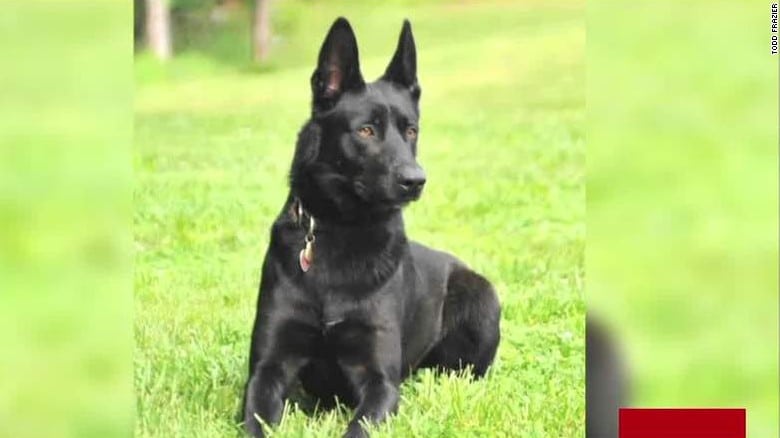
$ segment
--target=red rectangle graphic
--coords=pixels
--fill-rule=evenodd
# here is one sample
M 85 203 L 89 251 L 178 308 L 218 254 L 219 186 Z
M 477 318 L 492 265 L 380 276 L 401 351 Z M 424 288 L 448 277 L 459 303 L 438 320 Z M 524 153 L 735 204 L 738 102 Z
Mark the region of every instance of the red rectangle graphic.
M 620 408 L 619 413 L 619 438 L 746 438 L 746 410 L 734 408 L 708 408 L 704 409 L 694 408 Z

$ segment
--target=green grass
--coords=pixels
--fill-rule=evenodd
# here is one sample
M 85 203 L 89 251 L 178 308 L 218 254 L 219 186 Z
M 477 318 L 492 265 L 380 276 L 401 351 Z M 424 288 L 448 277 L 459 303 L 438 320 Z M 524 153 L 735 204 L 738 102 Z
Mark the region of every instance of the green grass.
M 532 3 L 432 3 L 414 7 L 388 6 L 372 9 L 342 2 L 323 7 L 319 2 L 299 11 L 295 31 L 286 36 L 288 43 L 306 52 L 278 54 L 278 62 L 259 72 L 190 50 L 164 68 L 143 55 L 136 62 L 135 177 L 135 380 L 138 436 L 236 436 L 235 416 L 244 379 L 259 274 L 271 224 L 286 194 L 285 180 L 297 131 L 309 112 L 309 77 L 315 55 L 330 21 L 338 14 L 348 14 L 359 38 L 364 76 L 377 77 L 389 60 L 403 16 L 411 17 L 417 42 L 423 95 L 419 160 L 430 177 L 423 199 L 406 210 L 407 232 L 414 239 L 454 253 L 494 282 L 503 305 L 502 338 L 497 359 L 487 379 L 474 382 L 462 377 L 420 373 L 403 384 L 400 412 L 372 435 L 379 437 L 575 437 L 584 432 L 584 133 L 584 4 Z M 276 437 L 333 437 L 343 432 L 350 413 L 336 411 L 309 416 L 290 405 Z
M 640 406 L 730 406 L 747 408 L 748 436 L 754 438 L 778 437 L 778 244 L 777 57 L 770 56 L 768 29 L 763 27 L 769 16 L 770 4 L 749 8 L 735 2 L 652 2 L 600 2 L 588 10 L 588 203 L 587 288 L 588 306 L 609 319 L 625 348 L 634 381 L 633 403 Z

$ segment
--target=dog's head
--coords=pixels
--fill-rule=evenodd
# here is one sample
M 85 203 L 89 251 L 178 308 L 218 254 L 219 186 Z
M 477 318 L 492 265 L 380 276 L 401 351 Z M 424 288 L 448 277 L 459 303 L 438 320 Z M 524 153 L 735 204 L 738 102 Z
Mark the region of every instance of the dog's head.
M 313 98 L 312 116 L 300 133 L 291 173 L 291 187 L 314 215 L 325 216 L 332 220 L 348 221 L 377 219 L 397 211 L 410 202 L 419 198 L 426 180 L 424 171 L 415 160 L 419 130 L 419 100 L 421 91 L 416 77 L 416 51 L 410 23 L 404 20 L 396 51 L 385 72 L 378 80 L 366 84 L 360 70 L 356 38 L 347 20 L 339 17 L 331 27 L 320 50 L 317 66 L 311 78 Z

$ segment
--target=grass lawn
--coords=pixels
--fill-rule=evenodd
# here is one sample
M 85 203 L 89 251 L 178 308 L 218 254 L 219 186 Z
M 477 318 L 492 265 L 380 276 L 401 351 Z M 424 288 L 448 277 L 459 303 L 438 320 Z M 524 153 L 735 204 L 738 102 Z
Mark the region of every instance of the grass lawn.
M 750 438 L 778 438 L 778 237 L 777 58 L 770 55 L 768 31 L 760 25 L 768 20 L 770 7 L 746 8 L 738 2 L 652 2 L 611 1 L 588 5 L 588 141 L 587 288 L 588 306 L 608 319 L 623 343 L 633 377 L 634 403 L 641 406 L 707 406 L 746 407 Z
M 415 240 L 453 252 L 496 284 L 503 306 L 502 340 L 496 362 L 487 378 L 476 382 L 460 377 L 420 373 L 403 384 L 400 411 L 372 437 L 576 437 L 584 434 L 584 116 L 584 3 L 537 2 L 525 3 L 428 3 L 412 8 L 390 4 L 370 9 L 355 3 L 306 3 L 310 8 L 279 2 L 279 17 L 296 24 L 280 42 L 278 59 L 261 72 L 191 49 L 163 68 L 142 54 L 136 61 L 135 176 L 135 381 L 138 436 L 185 437 L 236 436 L 234 417 L 240 401 L 261 264 L 269 236 L 268 229 L 286 196 L 286 177 L 296 135 L 309 110 L 309 78 L 321 40 L 335 15 L 348 15 L 357 33 L 364 76 L 378 77 L 391 56 L 403 16 L 411 18 L 418 47 L 418 68 L 423 91 L 419 161 L 429 174 L 424 198 L 406 211 L 407 232 Z M 275 437 L 334 437 L 343 432 L 350 413 L 341 410 L 308 416 L 291 405 Z

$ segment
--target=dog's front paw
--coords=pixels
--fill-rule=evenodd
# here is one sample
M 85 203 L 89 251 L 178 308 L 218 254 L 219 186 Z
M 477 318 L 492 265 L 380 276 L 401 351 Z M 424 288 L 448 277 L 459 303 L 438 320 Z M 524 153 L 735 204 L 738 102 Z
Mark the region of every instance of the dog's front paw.
M 359 423 L 351 423 L 342 438 L 369 438 L 368 433 L 363 429 Z
M 259 420 L 253 416 L 247 416 L 244 420 L 244 429 L 249 436 L 256 438 L 263 438 L 264 436 L 262 426 Z

